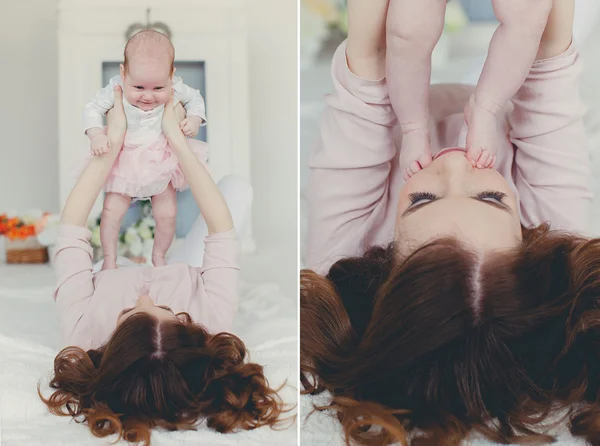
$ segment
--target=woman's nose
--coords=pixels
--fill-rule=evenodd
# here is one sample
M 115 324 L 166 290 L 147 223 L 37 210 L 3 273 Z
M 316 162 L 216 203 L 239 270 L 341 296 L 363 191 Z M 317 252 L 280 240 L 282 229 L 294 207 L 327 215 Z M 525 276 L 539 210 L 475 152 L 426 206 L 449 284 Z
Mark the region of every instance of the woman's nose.
M 446 192 L 447 195 L 458 194 L 464 194 L 465 185 L 468 184 L 469 173 L 474 169 L 463 153 L 459 152 L 445 155 L 446 158 L 441 169 L 440 178 L 444 180 L 447 189 Z
M 152 299 L 149 296 L 145 295 L 141 295 L 136 302 L 136 307 L 142 306 L 144 304 L 153 304 L 153 303 Z

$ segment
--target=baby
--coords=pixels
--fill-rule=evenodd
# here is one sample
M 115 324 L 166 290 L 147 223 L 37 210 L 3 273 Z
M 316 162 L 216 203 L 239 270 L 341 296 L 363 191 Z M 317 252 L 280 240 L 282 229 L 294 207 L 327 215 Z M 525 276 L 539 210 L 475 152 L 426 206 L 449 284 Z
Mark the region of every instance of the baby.
M 123 146 L 105 184 L 106 193 L 101 220 L 100 233 L 104 256 L 103 270 L 116 268 L 117 248 L 121 222 L 133 199 L 151 199 L 153 213 L 156 223 L 152 261 L 155 266 L 165 266 L 165 255 L 173 240 L 177 208 L 175 191 L 187 188 L 177 158 L 171 151 L 161 127 L 164 106 L 173 90 L 175 104 L 181 102 L 185 108 L 187 116 L 180 124 L 183 133 L 188 137 L 196 136 L 200 127 L 206 123 L 204 101 L 200 93 L 184 84 L 180 78 L 174 76 L 174 47 L 166 36 L 156 31 L 143 31 L 134 35 L 125 46 L 124 62 L 120 67 L 120 76 L 113 77 L 108 85 L 99 91 L 94 99 L 86 105 L 84 115 L 86 135 L 90 138 L 92 156 L 99 156 L 108 153 L 108 139 L 103 128 L 103 117 L 114 104 L 114 88 L 118 85 L 123 88 L 124 108 L 127 120 L 127 132 Z M 202 162 L 206 160 L 203 143 L 190 139 L 190 147 Z
M 405 180 L 432 162 L 428 125 L 429 117 L 429 87 L 431 72 L 431 54 L 440 37 L 444 27 L 446 0 L 390 0 L 388 13 L 386 75 L 391 103 L 397 115 L 402 132 L 402 146 L 401 167 Z M 498 135 L 497 116 L 522 85 L 534 61 L 554 0 L 492 0 L 495 14 L 501 24 L 493 36 L 485 65 L 476 89 L 465 109 L 465 117 L 468 127 L 466 144 L 467 158 L 475 168 L 490 168 L 494 166 Z

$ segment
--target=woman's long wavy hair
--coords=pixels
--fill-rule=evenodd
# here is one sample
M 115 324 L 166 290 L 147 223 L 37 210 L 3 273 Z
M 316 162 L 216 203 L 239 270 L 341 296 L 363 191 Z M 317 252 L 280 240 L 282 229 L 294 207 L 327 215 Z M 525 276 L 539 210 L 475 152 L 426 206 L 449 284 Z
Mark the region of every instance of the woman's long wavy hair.
M 151 429 L 156 426 L 170 430 L 193 429 L 198 420 L 205 419 L 209 427 L 223 433 L 253 429 L 266 425 L 275 426 L 284 410 L 278 391 L 271 388 L 260 365 L 247 361 L 247 351 L 242 341 L 234 335 L 226 333 L 211 335 L 203 327 L 191 323 L 188 315 L 183 312 L 183 321 L 160 321 L 144 312 L 129 317 L 119 326 L 106 344 L 98 349 L 85 351 L 76 347 L 64 348 L 54 360 L 54 375 L 49 385 L 54 391 L 47 400 L 37 391 L 52 414 L 72 417 L 79 422 L 86 422 L 94 435 L 101 438 L 115 433 L 128 441 L 150 445 Z
M 343 427 L 348 445 L 351 439 L 366 445 L 383 445 L 395 442 L 417 446 L 456 446 L 472 431 L 500 443 L 543 443 L 555 440 L 548 432 L 548 422 L 569 419 L 570 431 L 594 445 L 600 445 L 600 240 L 580 238 L 543 227 L 523 231 L 524 243 L 512 252 L 479 257 L 454 240 L 438 240 L 400 260 L 393 246 L 371 249 L 364 256 L 340 260 L 331 267 L 326 278 L 306 269 L 301 274 L 301 379 L 305 393 L 317 394 L 327 390 L 332 396 L 329 404 L 316 409 L 334 409 Z

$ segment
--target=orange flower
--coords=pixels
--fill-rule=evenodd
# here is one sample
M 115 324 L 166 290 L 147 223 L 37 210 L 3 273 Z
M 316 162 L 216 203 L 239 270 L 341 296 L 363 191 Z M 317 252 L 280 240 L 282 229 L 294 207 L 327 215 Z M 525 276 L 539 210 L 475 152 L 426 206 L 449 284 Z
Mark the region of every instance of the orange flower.
M 6 214 L 0 214 L 0 235 L 4 235 L 12 241 L 18 239 L 23 240 L 36 235 L 43 229 L 48 219 L 49 213 L 45 213 L 41 220 L 32 224 L 26 224 L 19 218 L 8 218 Z

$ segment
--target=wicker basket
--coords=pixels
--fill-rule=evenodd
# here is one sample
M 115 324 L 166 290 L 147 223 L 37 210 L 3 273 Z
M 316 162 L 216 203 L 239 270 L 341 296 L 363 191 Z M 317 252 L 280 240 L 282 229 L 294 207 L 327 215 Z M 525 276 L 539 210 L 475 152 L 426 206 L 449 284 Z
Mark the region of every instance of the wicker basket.
M 8 241 L 6 248 L 6 262 L 9 264 L 42 264 L 47 263 L 49 259 L 47 248 L 39 244 L 35 237 L 31 237 L 25 240 L 20 240 Z

